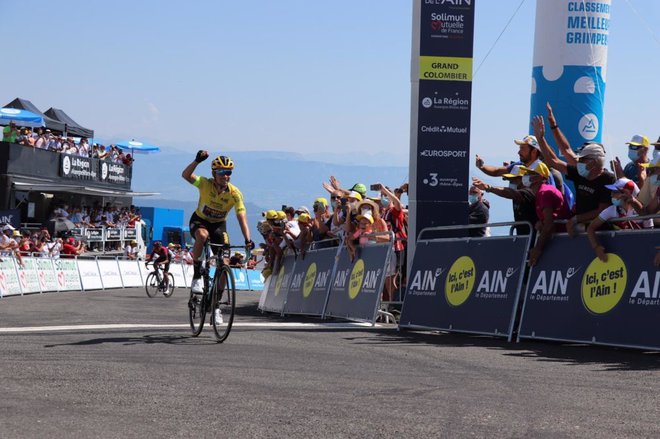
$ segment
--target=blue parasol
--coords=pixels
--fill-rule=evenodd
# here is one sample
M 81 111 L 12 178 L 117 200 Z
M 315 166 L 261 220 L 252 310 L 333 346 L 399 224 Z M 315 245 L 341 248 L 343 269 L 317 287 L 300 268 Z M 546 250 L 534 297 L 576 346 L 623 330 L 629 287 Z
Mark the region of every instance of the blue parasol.
M 132 153 L 143 153 L 160 152 L 160 148 L 158 146 L 147 144 L 137 141 L 133 139 L 129 141 L 127 140 L 121 141 L 114 144 L 122 149 L 130 149 Z
M 0 108 L 0 125 L 7 125 L 13 120 L 18 126 L 31 127 L 41 127 L 45 126 L 43 117 L 32 112 L 25 110 L 13 108 Z

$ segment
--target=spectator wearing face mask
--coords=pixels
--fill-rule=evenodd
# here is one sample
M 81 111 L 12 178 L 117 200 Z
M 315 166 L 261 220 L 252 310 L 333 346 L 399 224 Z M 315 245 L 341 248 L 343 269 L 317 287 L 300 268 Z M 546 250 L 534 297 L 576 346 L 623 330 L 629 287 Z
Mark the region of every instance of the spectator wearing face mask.
M 566 224 L 566 230 L 571 236 L 577 231 L 585 231 L 585 224 L 596 218 L 598 214 L 611 204 L 610 191 L 604 187 L 615 182 L 615 176 L 604 168 L 605 160 L 605 151 L 602 145 L 598 143 L 587 143 L 576 153 L 569 147 L 565 145 L 559 147 L 567 161 L 560 160 L 545 139 L 545 126 L 542 116 L 535 116 L 532 122 L 537 137 L 547 164 L 566 175 L 567 179 L 573 181 L 576 190 L 575 199 L 575 213 Z M 559 130 L 555 124 L 553 130 Z
M 590 224 L 587 230 L 590 243 L 598 258 L 604 262 L 608 259 L 606 250 L 600 243 L 596 235 L 596 231 L 600 229 L 604 223 L 612 219 L 619 218 L 636 217 L 637 213 L 634 208 L 635 198 L 639 193 L 639 187 L 631 180 L 627 178 L 620 178 L 614 184 L 605 186 L 611 193 L 612 205 L 603 210 Z M 646 221 L 641 222 L 639 221 L 630 220 L 628 221 L 619 221 L 612 223 L 613 229 L 639 229 L 643 227 L 652 227 L 652 222 Z
M 556 229 L 555 222 L 557 220 L 566 219 L 571 215 L 567 205 L 558 189 L 552 185 L 546 183 L 551 172 L 544 163 L 538 163 L 534 168 L 521 167 L 525 172 L 522 178 L 522 182 L 524 186 L 529 188 L 536 194 L 535 207 L 537 216 L 537 220 L 535 225 L 538 235 L 535 246 L 529 251 L 529 265 L 534 266 L 538 261 L 546 244 L 551 238 Z
M 469 189 L 468 199 L 469 203 L 468 212 L 468 224 L 487 224 L 489 219 L 489 207 L 486 206 L 483 201 L 483 194 L 482 190 L 473 184 Z M 468 230 L 468 235 L 471 237 L 482 237 L 486 236 L 486 227 L 480 228 L 472 228 Z
M 645 184 L 639 195 L 637 200 L 639 204 L 635 205 L 636 211 L 643 215 L 653 215 L 660 212 L 660 155 L 658 155 L 650 162 L 643 165 L 647 176 Z
M 648 154 L 650 145 L 650 143 L 647 137 L 643 135 L 635 134 L 629 142 L 625 142 L 628 146 L 628 157 L 630 161 L 622 170 L 620 158 L 616 156 L 614 163 L 615 171 L 617 176 L 627 178 L 635 182 L 639 187 L 643 186 L 645 174 L 644 169 L 642 165 L 649 162 Z
M 518 164 L 512 168 L 511 173 L 502 175 L 503 180 L 508 181 L 508 186 L 500 187 L 496 186 L 492 186 L 473 176 L 473 185 L 485 192 L 492 193 L 500 197 L 512 200 L 514 221 L 519 222 L 528 222 L 534 226 L 537 218 L 535 205 L 536 199 L 536 195 L 529 187 L 525 187 L 522 183 L 522 178 L 525 173 Z M 516 226 L 516 233 L 519 235 L 525 235 L 532 234 L 531 240 L 534 241 L 535 229 L 529 230 L 529 227 L 525 225 Z

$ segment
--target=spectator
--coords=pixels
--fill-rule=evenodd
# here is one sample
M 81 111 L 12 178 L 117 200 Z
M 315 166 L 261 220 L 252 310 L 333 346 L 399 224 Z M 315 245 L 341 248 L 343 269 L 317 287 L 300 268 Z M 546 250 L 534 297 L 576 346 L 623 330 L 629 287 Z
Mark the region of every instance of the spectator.
M 72 258 L 81 254 L 85 252 L 85 245 L 80 241 L 76 242 L 75 238 L 69 237 L 63 244 L 61 249 L 61 253 L 62 257 Z
M 502 177 L 509 182 L 508 187 L 500 187 L 492 186 L 473 176 L 473 185 L 478 188 L 486 192 L 492 193 L 498 196 L 512 200 L 513 208 L 514 221 L 519 222 L 528 222 L 533 226 L 537 222 L 536 207 L 536 194 L 530 187 L 525 187 L 522 183 L 522 176 L 526 173 L 519 165 L 515 165 L 510 174 L 503 174 Z M 535 231 L 534 226 L 531 231 L 527 225 L 520 225 L 515 227 L 517 235 L 525 235 L 532 234 L 531 242 L 534 242 Z
M 182 250 L 181 259 L 182 263 L 188 265 L 193 265 L 193 260 L 192 256 L 188 247 L 184 247 Z
M 585 231 L 585 225 L 612 203 L 609 191 L 604 186 L 615 183 L 615 176 L 604 169 L 605 151 L 602 145 L 597 143 L 587 143 L 575 154 L 567 143 L 560 145 L 560 150 L 567 161 L 561 161 L 547 143 L 544 137 L 545 133 L 544 121 L 542 116 L 536 116 L 533 120 L 534 131 L 538 139 L 547 164 L 564 174 L 570 180 L 574 182 L 576 193 L 575 213 L 566 224 L 566 231 L 572 236 L 577 231 Z M 553 131 L 559 131 L 558 125 L 553 125 Z
M 566 219 L 571 215 L 567 205 L 558 189 L 552 185 L 546 183 L 551 172 L 544 163 L 540 162 L 533 168 L 520 167 L 526 172 L 522 179 L 523 185 L 529 188 L 535 193 L 536 197 L 535 204 L 537 216 L 536 228 L 538 232 L 538 236 L 535 246 L 529 251 L 529 265 L 534 266 L 538 261 L 546 244 L 550 239 L 555 230 L 554 220 Z
M 649 162 L 648 153 L 650 144 L 648 138 L 645 136 L 636 134 L 632 137 L 631 141 L 626 143 L 628 146 L 628 157 L 630 161 L 622 171 L 620 159 L 616 157 L 614 162 L 615 170 L 617 177 L 624 177 L 629 179 L 636 183 L 640 188 L 644 183 L 645 173 L 642 165 Z
M 57 238 L 56 240 L 48 245 L 48 254 L 49 254 L 51 258 L 59 258 L 64 244 L 62 238 Z
M 606 222 L 612 219 L 619 218 L 624 218 L 638 216 L 633 207 L 633 198 L 639 194 L 639 188 L 631 179 L 625 178 L 620 178 L 614 184 L 605 186 L 611 191 L 612 205 L 603 210 L 589 225 L 587 230 L 590 243 L 598 258 L 606 263 L 608 258 L 605 248 L 600 243 L 596 235 L 596 231 Z M 615 229 L 639 229 L 643 227 L 653 226 L 647 222 L 642 223 L 632 220 L 627 221 L 618 221 L 612 224 Z
M 257 264 L 257 259 L 256 255 L 251 255 L 247 262 L 247 269 L 255 269 L 255 268 Z
M 331 194 L 332 214 L 330 218 L 330 230 L 329 235 L 332 237 L 336 237 L 341 238 L 344 234 L 344 230 L 343 225 L 347 215 L 347 199 L 343 197 L 343 193 L 338 190 L 333 190 Z
M 641 215 L 653 215 L 659 212 L 660 206 L 660 155 L 656 155 L 656 157 L 650 162 L 643 165 L 647 173 L 646 181 L 638 199 L 638 203 L 633 204 L 635 208 Z
M 293 241 L 289 241 L 289 246 L 293 249 L 295 253 L 299 252 L 303 259 L 313 239 L 311 228 L 312 220 L 309 214 L 304 212 L 299 215 L 297 219 L 299 232 L 297 237 Z
M 243 264 L 243 258 L 244 258 L 243 254 L 239 252 L 235 252 L 233 256 L 231 257 L 229 261 L 229 266 L 237 268 L 241 268 Z
M 489 219 L 489 207 L 486 206 L 483 201 L 483 191 L 474 185 L 474 184 L 470 186 L 469 193 L 469 200 L 468 214 L 469 224 L 487 224 Z M 482 237 L 486 236 L 486 227 L 469 229 L 468 235 L 472 237 Z
M 19 250 L 19 246 L 18 242 L 12 239 L 13 233 L 16 230 L 10 224 L 6 224 L 1 228 L 0 239 L 0 255 L 14 255 L 19 265 L 23 266 L 22 258 Z
M 360 214 L 356 216 L 358 223 L 357 229 L 351 234 L 349 239 L 346 240 L 346 244 L 351 262 L 353 262 L 357 256 L 358 250 L 358 245 L 363 246 L 367 244 L 370 238 L 366 235 L 373 234 L 373 229 L 374 217 L 369 213 L 365 213 L 364 215 Z
M 123 164 L 127 166 L 132 166 L 134 160 L 131 154 L 129 153 L 127 154 L 126 154 L 123 160 Z
M 328 202 L 326 198 L 320 197 L 315 200 L 312 208 L 314 213 L 314 217 L 311 224 L 312 241 L 316 242 L 326 240 L 331 237 L 330 234 L 330 228 L 331 220 L 328 211 Z
M 397 193 L 402 194 L 403 192 L 402 187 L 398 188 L 393 192 L 388 188 L 380 183 L 376 183 L 380 188 L 380 195 L 381 215 L 387 226 L 388 230 L 392 231 L 395 239 L 393 245 L 395 256 L 392 260 L 394 266 L 391 265 L 386 278 L 384 286 L 383 297 L 383 301 L 391 301 L 395 300 L 394 293 L 403 282 L 406 271 L 406 259 L 405 254 L 407 243 L 407 228 L 403 206 Z M 407 183 L 405 186 L 407 191 Z M 399 284 L 399 277 L 401 281 Z
M 3 128 L 3 137 L 2 141 L 4 142 L 15 143 L 19 133 L 15 123 L 14 121 L 10 121 L 9 125 Z
M 125 246 L 124 251 L 124 255 L 126 259 L 133 260 L 137 260 L 138 256 L 138 244 L 136 240 L 132 240 Z
M 518 155 L 520 160 L 519 164 L 529 167 L 534 167 L 541 157 L 541 149 L 536 136 L 528 135 L 521 140 L 514 140 L 514 143 L 518 145 L 519 147 Z M 495 166 L 485 165 L 483 159 L 478 155 L 476 155 L 476 167 L 487 175 L 492 176 L 499 177 L 510 172 L 513 165 Z

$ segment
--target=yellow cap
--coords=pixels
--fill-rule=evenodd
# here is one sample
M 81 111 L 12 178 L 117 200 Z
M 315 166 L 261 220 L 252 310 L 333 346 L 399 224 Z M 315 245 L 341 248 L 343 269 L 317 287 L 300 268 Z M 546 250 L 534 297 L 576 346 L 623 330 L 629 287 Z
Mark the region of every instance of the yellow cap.
M 520 166 L 520 168 L 528 173 L 531 172 L 535 173 L 544 177 L 544 178 L 548 178 L 550 175 L 550 171 L 548 167 L 542 162 L 538 161 L 534 166 L 535 167 L 531 168 L 524 166 Z

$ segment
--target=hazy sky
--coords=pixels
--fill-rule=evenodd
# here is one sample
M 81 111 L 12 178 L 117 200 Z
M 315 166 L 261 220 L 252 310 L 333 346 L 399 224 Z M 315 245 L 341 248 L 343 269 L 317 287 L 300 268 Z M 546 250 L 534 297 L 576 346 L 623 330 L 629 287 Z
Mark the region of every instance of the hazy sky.
M 43 111 L 52 106 L 60 108 L 84 126 L 93 128 L 101 139 L 116 140 L 130 137 L 167 147 L 196 150 L 201 146 L 214 150 L 279 150 L 301 152 L 347 152 L 347 160 L 358 160 L 353 151 L 391 155 L 393 164 L 407 164 L 410 120 L 410 61 L 412 0 L 338 0 L 323 3 L 309 0 L 173 1 L 1 1 L 0 5 L 3 62 L 0 106 L 19 96 L 30 100 Z M 637 132 L 656 138 L 660 135 L 658 73 L 660 69 L 660 42 L 655 25 L 660 18 L 660 2 L 653 0 L 613 0 L 604 127 L 605 143 L 625 156 L 624 142 Z M 473 91 L 472 154 L 479 153 L 490 163 L 516 157 L 512 141 L 528 131 L 535 0 L 527 0 L 475 76 Z M 476 0 L 475 69 L 479 66 L 521 0 Z

